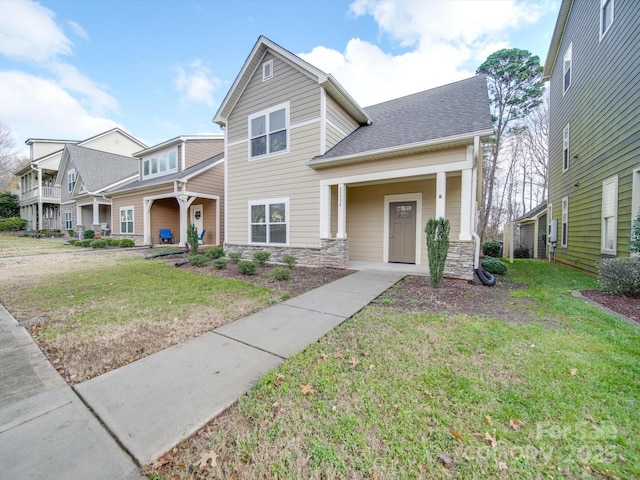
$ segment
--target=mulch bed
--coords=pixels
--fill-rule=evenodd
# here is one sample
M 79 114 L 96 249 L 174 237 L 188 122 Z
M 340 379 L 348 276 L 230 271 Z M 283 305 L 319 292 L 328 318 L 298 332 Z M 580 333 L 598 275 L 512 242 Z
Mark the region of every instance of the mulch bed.
M 606 307 L 615 312 L 625 316 L 639 323 L 640 323 L 640 297 L 631 297 L 619 295 L 597 290 L 584 290 L 580 293 L 585 297 L 597 303 Z

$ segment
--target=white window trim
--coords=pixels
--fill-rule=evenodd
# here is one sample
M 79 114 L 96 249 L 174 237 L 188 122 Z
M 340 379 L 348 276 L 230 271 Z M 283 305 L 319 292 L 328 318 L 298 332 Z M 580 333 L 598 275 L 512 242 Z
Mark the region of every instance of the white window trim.
M 262 82 L 272 79 L 274 75 L 273 66 L 273 60 L 268 60 L 262 64 Z
M 566 197 L 562 197 L 562 204 L 561 219 L 560 226 L 561 224 L 560 233 L 560 242 L 562 248 L 568 248 L 568 231 L 569 217 L 568 219 L 569 211 L 568 213 L 569 207 L 569 200 L 568 196 L 564 196 Z M 566 238 L 564 234 L 565 229 L 566 224 Z
M 289 246 L 290 242 L 290 227 L 291 221 L 289 203 L 289 197 L 283 197 L 279 198 L 274 198 L 255 200 L 248 200 L 248 216 L 247 220 L 248 232 L 248 243 L 251 245 L 265 245 L 279 247 Z M 276 204 L 284 202 L 285 206 L 286 243 L 252 242 L 252 233 L 251 228 L 252 224 L 251 211 L 251 207 L 255 205 L 265 205 L 265 217 L 268 212 L 268 208 L 270 204 Z M 266 222 L 267 226 L 268 222 Z
M 152 155 L 143 158 L 142 163 L 142 179 L 145 180 L 160 177 L 174 173 L 178 172 L 178 154 L 177 147 L 176 147 L 156 152 Z M 175 152 L 176 160 L 176 166 L 171 169 L 168 168 L 169 156 L 173 152 Z M 160 171 L 159 160 L 162 155 L 166 155 L 167 167 L 164 171 Z M 155 158 L 158 163 L 158 172 L 154 173 L 151 173 L 151 160 Z M 149 174 L 145 175 L 144 170 L 145 163 L 149 163 Z
M 633 170 L 632 185 L 632 207 L 630 223 L 630 231 L 637 216 L 640 211 L 640 167 L 638 167 Z M 631 256 L 640 256 L 640 253 L 632 253 Z
M 73 193 L 77 179 L 77 174 L 75 169 L 72 169 L 68 171 L 67 176 L 67 181 L 68 193 Z M 70 180 L 73 175 L 73 181 Z
M 562 161 L 562 169 L 563 173 L 569 170 L 570 166 L 570 126 L 568 123 L 563 130 L 563 138 Z M 566 165 L 565 162 L 565 150 L 566 152 Z M 566 147 L 565 145 L 566 142 Z
M 135 215 L 134 206 L 127 206 L 125 207 L 120 207 L 119 212 L 119 216 L 120 234 L 133 234 L 135 231 Z M 131 232 L 127 231 L 122 231 L 122 211 L 128 211 L 126 210 L 131 210 L 131 221 L 132 227 Z
M 602 40 L 611 28 L 615 20 L 615 0 L 601 0 L 600 11 L 600 33 L 599 37 L 600 41 Z M 603 31 L 604 7 L 607 1 L 610 1 L 611 5 L 611 22 L 607 28 Z
M 563 96 L 570 89 L 573 84 L 573 63 L 572 56 L 573 58 L 572 51 L 572 44 L 571 42 L 565 53 L 563 57 L 563 73 L 562 78 Z M 569 78 L 569 86 L 565 87 L 565 76 L 567 71 L 565 68 L 567 59 L 568 58 L 570 63 L 569 68 L 570 73 Z
M 389 212 L 390 208 L 390 203 L 399 202 L 412 201 L 416 201 L 416 241 L 415 264 L 421 266 L 421 258 L 422 234 L 423 230 L 422 226 L 422 192 L 415 193 L 384 195 L 384 207 L 383 216 L 384 220 L 383 233 L 383 263 L 389 263 L 389 248 L 390 216 Z
M 259 160 L 275 156 L 289 153 L 290 149 L 290 135 L 291 129 L 289 113 L 290 115 L 290 102 L 286 102 L 255 113 L 248 116 L 247 127 L 247 150 L 248 160 L 251 161 Z M 277 111 L 285 108 L 285 121 L 286 143 L 286 148 L 282 150 L 273 153 L 269 152 L 265 154 L 251 157 L 251 143 L 252 139 L 251 130 L 251 120 L 264 115 L 267 121 L 270 113 Z M 267 138 L 267 150 L 269 146 L 269 136 L 268 121 L 265 125 Z
M 64 218 L 65 226 L 65 230 L 72 230 L 73 228 L 73 217 L 72 212 L 65 212 L 65 220 Z
M 617 238 L 618 216 L 618 192 L 618 175 L 607 179 L 602 182 L 601 232 L 601 253 L 608 255 L 617 255 Z M 609 185 L 613 185 L 614 193 L 614 212 L 611 218 L 612 218 L 615 225 L 613 233 L 613 249 L 607 249 L 605 246 L 606 235 L 605 224 L 605 194 L 604 196 L 605 188 Z

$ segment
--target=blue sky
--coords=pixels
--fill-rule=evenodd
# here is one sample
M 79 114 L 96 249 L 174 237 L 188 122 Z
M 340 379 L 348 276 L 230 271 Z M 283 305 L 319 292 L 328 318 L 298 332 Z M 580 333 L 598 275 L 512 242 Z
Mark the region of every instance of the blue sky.
M 328 73 L 332 73 L 362 107 L 471 76 L 488 55 L 499 48 L 514 47 L 530 50 L 544 62 L 561 0 L 468 0 L 464 1 L 410 0 L 345 0 L 229 1 L 207 0 L 54 1 L 0 0 L 0 120 L 11 129 L 22 152 L 26 138 L 83 139 L 118 125 L 150 146 L 180 135 L 220 132 L 211 120 L 259 35 L 264 35 Z

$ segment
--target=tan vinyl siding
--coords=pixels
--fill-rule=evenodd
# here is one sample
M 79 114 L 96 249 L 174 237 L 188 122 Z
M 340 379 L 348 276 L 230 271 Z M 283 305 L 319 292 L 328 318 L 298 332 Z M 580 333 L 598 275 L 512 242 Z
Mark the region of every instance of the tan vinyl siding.
M 359 125 L 333 98 L 326 94 L 326 110 L 327 116 L 326 139 L 326 144 L 327 150 L 332 147 L 359 127 Z
M 186 159 L 185 157 L 186 169 L 198 163 L 214 156 L 220 153 L 224 150 L 224 139 L 218 140 L 191 140 L 187 142 L 185 147 Z
M 224 164 L 222 163 L 190 180 L 187 185 L 187 189 L 191 192 L 198 192 L 209 195 L 218 195 L 220 198 L 220 243 L 224 243 Z M 216 219 L 215 215 L 216 209 L 216 200 L 203 198 L 199 198 L 192 203 L 195 204 L 204 204 L 204 219 L 203 228 L 207 229 L 204 239 L 205 244 L 215 245 L 216 235 Z
M 327 123 L 326 128 L 326 149 L 327 151 L 337 144 L 344 138 L 341 132 L 331 125 Z
M 143 234 L 143 211 L 142 198 L 137 195 L 125 195 L 127 196 L 116 197 L 112 199 L 111 214 L 111 231 L 115 234 L 120 234 L 120 208 L 133 206 L 134 210 L 134 234 L 141 235 Z
M 133 141 L 129 138 L 119 132 L 115 131 L 88 142 L 83 142 L 81 147 L 89 148 L 102 151 L 125 156 L 130 156 L 143 148 L 139 143 Z
M 32 160 L 35 160 L 41 157 L 46 156 L 61 150 L 65 147 L 63 143 L 42 141 L 35 141 L 31 146 L 32 156 Z
M 619 183 L 618 196 L 617 255 L 627 255 L 631 221 L 632 170 L 640 165 L 640 116 L 637 111 L 640 100 L 640 64 L 637 54 L 640 49 L 640 31 L 637 27 L 640 17 L 640 2 L 615 2 L 615 20 L 601 41 L 599 35 L 599 0 L 587 2 L 573 2 L 550 82 L 551 101 L 550 148 L 550 177 L 549 202 L 559 206 L 563 197 L 569 197 L 568 248 L 561 248 L 559 241 L 556 256 L 558 260 L 595 273 L 599 261 L 608 256 L 601 253 L 602 181 L 617 174 Z M 572 44 L 572 85 L 564 95 L 562 89 L 563 57 L 570 43 Z M 562 133 L 566 124 L 570 124 L 569 155 L 569 170 L 562 172 Z M 558 222 L 559 234 L 561 223 L 561 208 L 556 208 L 553 213 Z
M 175 198 L 168 198 L 155 200 L 151 209 L 151 231 L 151 239 L 154 244 L 160 242 L 159 235 L 160 229 L 170 229 L 174 237 L 173 242 L 178 244 L 180 237 L 179 205 Z M 137 213 L 134 219 L 137 227 Z

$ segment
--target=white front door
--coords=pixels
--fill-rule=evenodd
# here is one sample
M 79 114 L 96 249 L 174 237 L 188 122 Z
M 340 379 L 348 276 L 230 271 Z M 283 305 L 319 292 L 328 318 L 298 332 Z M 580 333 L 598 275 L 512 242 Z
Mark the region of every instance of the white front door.
M 197 205 L 192 205 L 190 209 L 190 219 L 191 223 L 195 225 L 199 237 L 203 229 L 203 207 L 202 203 Z

